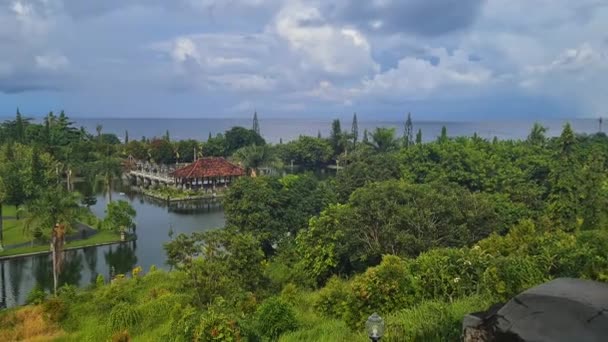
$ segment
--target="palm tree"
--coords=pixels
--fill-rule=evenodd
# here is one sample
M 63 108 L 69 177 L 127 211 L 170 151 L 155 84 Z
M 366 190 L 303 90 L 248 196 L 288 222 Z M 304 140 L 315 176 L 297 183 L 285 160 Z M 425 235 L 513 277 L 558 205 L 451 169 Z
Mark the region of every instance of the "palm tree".
M 107 153 L 100 155 L 97 162 L 95 162 L 94 168 L 101 179 L 103 181 L 104 187 L 108 197 L 108 202 L 112 202 L 112 186 L 115 179 L 121 175 L 122 171 L 121 160 L 112 154 L 109 145 L 108 148 Z
M 3 180 L 4 179 L 0 178 L 0 252 L 3 248 L 3 222 L 2 215 L 3 203 L 6 199 L 6 191 Z
M 375 148 L 378 152 L 387 152 L 395 149 L 399 146 L 397 140 L 395 137 L 395 128 L 376 128 L 372 135 L 372 143 Z
M 58 274 L 60 273 L 63 259 L 63 248 L 66 234 L 70 232 L 74 226 L 77 218 L 80 216 L 80 209 L 78 205 L 78 197 L 75 193 L 66 191 L 59 186 L 57 188 L 46 191 L 37 199 L 28 205 L 28 216 L 25 222 L 24 228 L 27 233 L 36 233 L 43 236 L 50 228 L 51 250 L 52 252 L 54 288 L 55 294 L 57 290 Z
M 96 127 L 96 129 L 98 141 L 99 143 L 101 140 L 101 134 L 103 127 L 101 124 L 97 124 Z
M 263 166 L 277 167 L 279 163 L 278 159 L 268 146 L 264 145 L 259 146 L 255 145 L 249 145 L 251 146 L 246 146 L 236 151 L 233 156 L 236 160 L 244 166 L 252 177 L 256 177 L 258 173 L 259 168 Z

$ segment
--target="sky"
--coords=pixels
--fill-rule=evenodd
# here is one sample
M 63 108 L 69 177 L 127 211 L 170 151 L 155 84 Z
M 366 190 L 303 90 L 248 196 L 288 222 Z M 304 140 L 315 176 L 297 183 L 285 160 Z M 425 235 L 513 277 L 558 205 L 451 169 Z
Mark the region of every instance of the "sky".
M 25 114 L 35 116 L 63 109 L 72 117 L 234 118 L 251 116 L 254 110 L 262 117 L 305 117 L 322 118 L 356 113 L 367 119 L 398 119 L 410 111 L 417 120 L 452 120 L 597 117 L 608 114 L 608 0 L 278 0 L 114 0 L 94 1 L 72 0 L 0 0 L 0 116 L 13 115 L 17 107 Z

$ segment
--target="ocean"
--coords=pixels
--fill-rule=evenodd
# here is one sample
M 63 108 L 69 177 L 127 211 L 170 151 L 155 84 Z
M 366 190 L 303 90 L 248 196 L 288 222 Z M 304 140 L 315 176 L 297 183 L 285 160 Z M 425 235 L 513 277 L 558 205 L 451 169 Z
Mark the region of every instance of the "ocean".
M 191 139 L 206 140 L 211 132 L 212 135 L 223 132 L 234 126 L 252 127 L 252 119 L 201 118 L 197 119 L 164 119 L 72 118 L 76 125 L 85 127 L 90 133 L 95 133 L 97 124 L 102 124 L 104 133 L 114 133 L 122 140 L 127 130 L 131 140 L 135 139 L 159 137 L 164 136 L 168 129 L 172 140 Z M 480 136 L 487 139 L 525 139 L 535 121 L 531 120 L 490 121 L 474 121 L 469 122 L 461 121 L 414 121 L 414 133 L 421 129 L 424 142 L 436 139 L 440 134 L 442 126 L 446 126 L 448 136 L 470 136 L 476 133 Z M 328 136 L 331 129 L 331 119 L 266 119 L 260 116 L 259 120 L 261 133 L 268 142 L 277 143 L 281 140 L 285 142 L 295 139 L 301 135 L 317 136 L 319 131 L 324 138 Z M 536 121 L 548 128 L 547 135 L 552 136 L 559 135 L 565 122 L 570 122 L 575 132 L 591 134 L 599 131 L 599 123 L 597 119 L 554 119 Z M 364 129 L 371 131 L 377 127 L 395 127 L 397 135 L 401 136 L 403 132 L 404 121 L 368 121 L 360 119 L 358 126 L 361 139 Z M 342 129 L 347 131 L 351 130 L 351 120 L 341 120 Z

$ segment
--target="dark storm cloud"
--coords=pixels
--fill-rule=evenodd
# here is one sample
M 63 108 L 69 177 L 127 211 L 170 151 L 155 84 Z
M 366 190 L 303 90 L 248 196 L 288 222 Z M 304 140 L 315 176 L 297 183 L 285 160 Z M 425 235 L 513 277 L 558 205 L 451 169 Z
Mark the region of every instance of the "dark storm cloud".
M 330 6 L 328 10 L 334 18 L 355 25 L 361 29 L 368 31 L 378 31 L 388 33 L 411 33 L 424 36 L 435 36 L 465 29 L 471 26 L 477 18 L 484 1 L 480 0 L 393 0 L 371 1 L 345 0 L 337 5 Z M 378 26 L 374 27 L 374 23 L 378 23 Z

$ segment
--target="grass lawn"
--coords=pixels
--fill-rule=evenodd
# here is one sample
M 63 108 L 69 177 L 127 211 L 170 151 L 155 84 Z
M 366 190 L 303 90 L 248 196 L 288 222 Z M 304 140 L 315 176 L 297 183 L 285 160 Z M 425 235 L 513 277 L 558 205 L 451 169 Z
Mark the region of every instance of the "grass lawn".
M 24 220 L 3 220 L 3 231 L 4 245 L 9 245 L 27 242 L 31 241 L 29 237 L 23 233 Z
M 9 216 L 13 217 L 16 216 L 16 210 L 15 206 L 11 205 L 6 205 L 5 203 L 2 207 L 2 216 Z
M 120 235 L 116 233 L 108 231 L 101 231 L 96 234 L 86 239 L 70 242 L 65 245 L 65 248 L 71 248 L 112 242 L 116 242 L 120 241 Z M 50 247 L 47 245 L 40 245 L 42 246 L 26 247 L 11 249 L 0 252 L 0 256 L 5 256 L 38 252 L 49 251 Z

